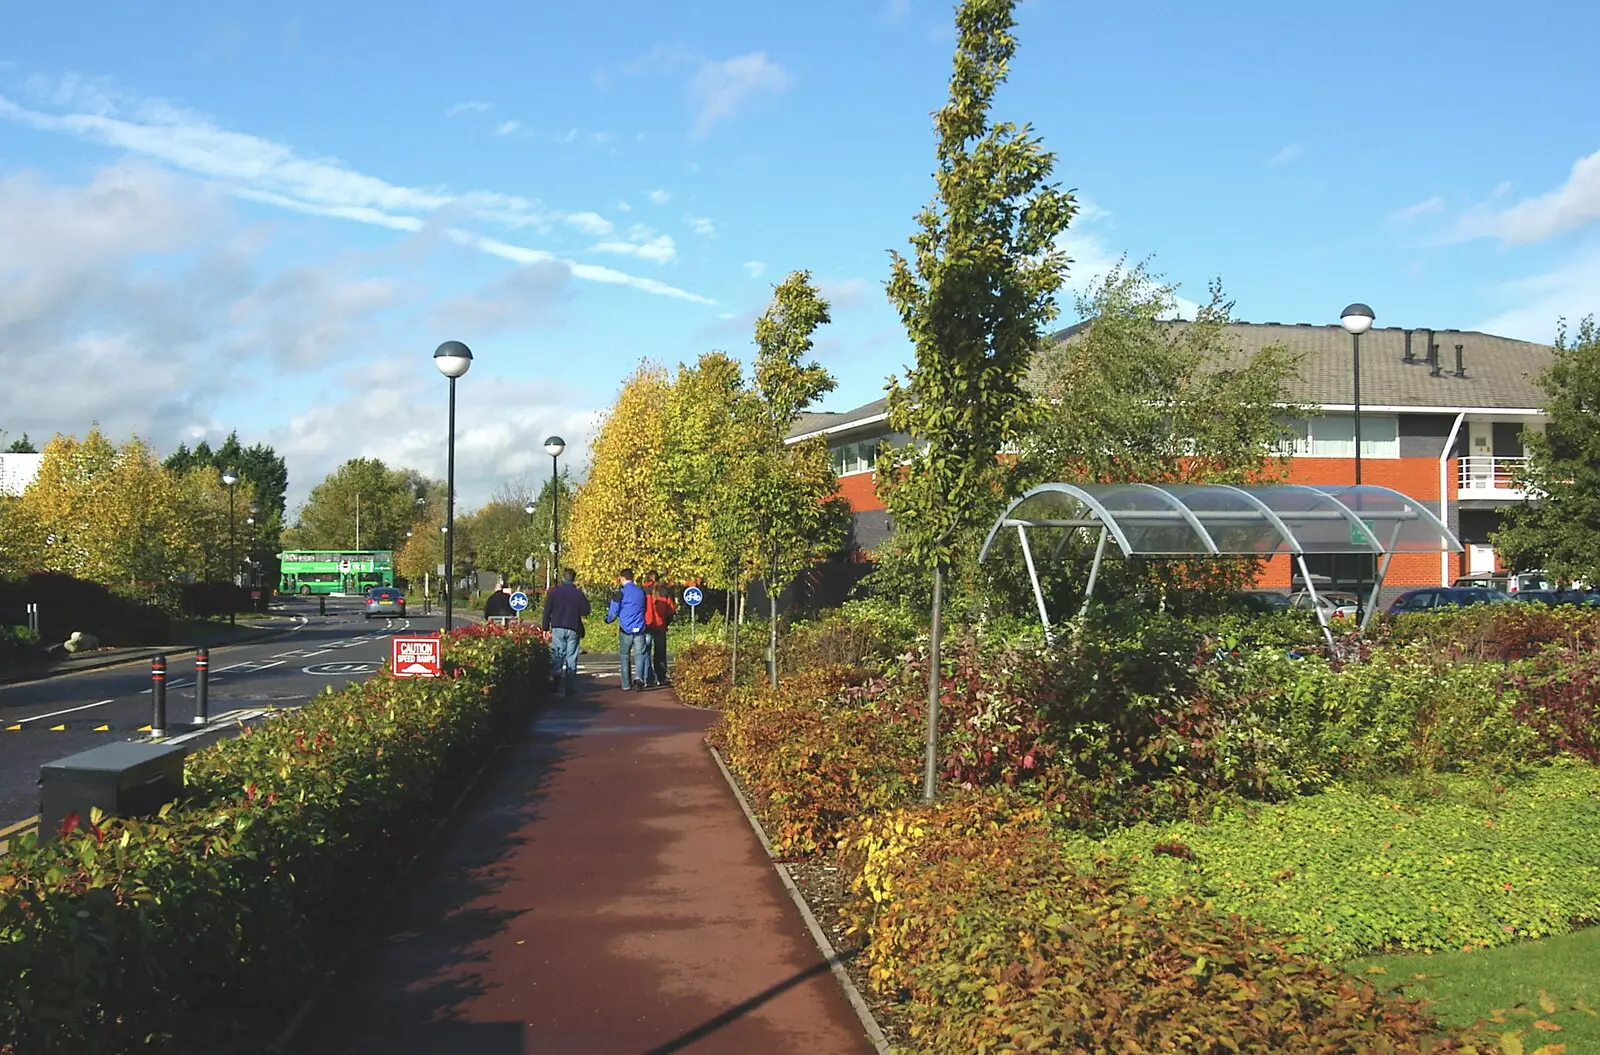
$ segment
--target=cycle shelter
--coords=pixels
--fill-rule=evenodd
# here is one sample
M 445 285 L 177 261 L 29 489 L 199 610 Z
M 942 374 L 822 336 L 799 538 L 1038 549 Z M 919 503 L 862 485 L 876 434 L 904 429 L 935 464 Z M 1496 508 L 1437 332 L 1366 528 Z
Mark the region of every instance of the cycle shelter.
M 1397 553 L 1461 552 L 1463 547 L 1443 522 L 1420 502 L 1390 488 L 1370 485 L 1315 486 L 1292 484 L 1241 486 L 1222 484 L 1087 484 L 1045 483 L 1013 501 L 987 535 L 979 559 L 983 564 L 1006 529 L 1015 529 L 1046 636 L 1053 636 L 1035 561 L 1035 545 L 1043 541 L 1055 560 L 1075 533 L 1095 540 L 1094 556 L 1079 616 L 1087 612 L 1109 543 L 1128 557 L 1176 558 L 1292 556 L 1310 595 L 1326 640 L 1332 645 L 1333 637 L 1305 560 L 1307 554 L 1374 554 L 1378 570 L 1361 626 L 1370 620 L 1392 558 Z

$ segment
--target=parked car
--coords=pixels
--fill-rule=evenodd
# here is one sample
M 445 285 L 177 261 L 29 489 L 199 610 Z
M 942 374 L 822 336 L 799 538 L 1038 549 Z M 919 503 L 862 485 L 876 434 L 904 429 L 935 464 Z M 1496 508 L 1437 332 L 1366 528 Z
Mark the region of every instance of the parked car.
M 1388 611 L 1392 615 L 1482 604 L 1510 603 L 1515 599 L 1509 594 L 1499 590 L 1483 588 L 1441 587 L 1409 590 L 1403 593 L 1392 603 Z
M 1480 588 L 1496 590 L 1514 595 L 1523 591 L 1549 591 L 1555 589 L 1555 584 L 1544 571 L 1477 573 L 1457 578 L 1452 585 L 1453 588 Z
M 1600 594 L 1578 589 L 1540 589 L 1538 590 L 1523 590 L 1511 595 L 1514 600 L 1525 603 L 1539 603 L 1552 606 L 1563 605 L 1600 605 Z
M 1289 596 L 1282 591 L 1264 590 L 1248 590 L 1234 593 L 1230 596 L 1231 601 L 1251 611 L 1266 613 L 1272 613 L 1290 610 L 1291 604 Z
M 374 587 L 367 591 L 364 599 L 365 617 L 369 619 L 375 616 L 386 617 L 395 616 L 406 617 L 406 600 L 404 595 L 399 589 L 392 587 Z
M 1355 594 L 1341 591 L 1327 591 L 1317 590 L 1315 602 L 1310 591 L 1302 590 L 1289 595 L 1290 607 L 1306 611 L 1314 611 L 1316 606 L 1320 606 L 1326 619 L 1359 618 L 1362 607 L 1361 600 Z

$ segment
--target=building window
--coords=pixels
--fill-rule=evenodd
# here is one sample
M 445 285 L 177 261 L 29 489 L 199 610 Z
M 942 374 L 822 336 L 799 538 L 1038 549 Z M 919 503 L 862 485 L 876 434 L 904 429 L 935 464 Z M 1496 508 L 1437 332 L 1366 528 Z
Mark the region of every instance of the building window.
M 831 447 L 830 451 L 834 472 L 840 477 L 873 471 L 880 447 L 885 443 L 884 439 L 876 437 Z
M 1353 414 L 1333 413 L 1310 418 L 1292 419 L 1283 422 L 1293 434 L 1277 448 L 1279 453 L 1300 457 L 1339 459 L 1353 459 L 1355 452 Z M 1398 418 L 1392 415 L 1362 413 L 1362 458 L 1399 458 Z

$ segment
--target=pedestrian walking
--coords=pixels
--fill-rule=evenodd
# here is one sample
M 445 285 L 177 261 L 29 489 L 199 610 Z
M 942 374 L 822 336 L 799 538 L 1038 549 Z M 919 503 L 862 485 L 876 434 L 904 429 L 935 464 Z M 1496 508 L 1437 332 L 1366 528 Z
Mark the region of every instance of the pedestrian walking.
M 667 629 L 671 623 L 676 607 L 669 588 L 657 580 L 647 588 L 646 631 L 649 641 L 651 659 L 650 684 L 658 686 L 667 684 Z
M 503 582 L 497 589 L 488 596 L 485 602 L 484 613 L 486 621 L 495 621 L 503 623 L 510 620 L 515 614 L 510 604 L 511 587 Z
M 649 669 L 648 643 L 645 631 L 646 597 L 642 588 L 636 583 L 632 569 L 623 569 L 618 576 L 619 585 L 608 606 L 605 623 L 618 623 L 620 675 L 623 690 L 644 691 Z
M 563 581 L 550 588 L 545 597 L 540 626 L 551 633 L 552 671 L 553 682 L 563 696 L 572 696 L 576 676 L 580 642 L 584 632 L 584 618 L 590 614 L 590 601 L 575 584 L 576 572 L 571 568 L 564 570 Z

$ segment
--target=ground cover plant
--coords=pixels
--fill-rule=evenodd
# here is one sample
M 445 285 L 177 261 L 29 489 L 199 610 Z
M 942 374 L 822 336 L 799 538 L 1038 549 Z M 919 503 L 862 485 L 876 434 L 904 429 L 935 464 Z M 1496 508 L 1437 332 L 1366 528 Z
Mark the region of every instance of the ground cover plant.
M 1331 655 L 1299 619 L 1124 617 L 1069 630 L 1058 648 L 975 628 L 960 634 L 943 660 L 940 781 L 952 811 L 1003 788 L 1036 810 L 1056 858 L 1047 872 L 1078 893 L 1042 908 L 1030 891 L 1063 888 L 1041 880 L 998 822 L 971 828 L 956 861 L 988 860 L 987 869 L 946 862 L 937 839 L 886 883 L 948 882 L 957 895 L 908 895 L 890 918 L 868 863 L 887 850 L 858 843 L 923 824 L 914 800 L 927 659 L 918 647 L 862 678 L 785 679 L 778 691 L 740 687 L 728 694 L 718 740 L 783 854 L 839 853 L 854 878 L 873 982 L 896 997 L 930 1050 L 985 1050 L 976 1038 L 998 1034 L 1052 1050 L 1093 1050 L 1108 1037 L 1044 1032 L 1036 1013 L 1061 1026 L 1070 1007 L 1123 1006 L 1119 978 L 1073 974 L 1069 967 L 1109 941 L 1107 956 L 1159 961 L 1171 951 L 1160 943 L 1125 947 L 1103 934 L 1053 960 L 1054 930 L 1009 930 L 1007 920 L 1069 919 L 1074 897 L 1116 908 L 1116 935 L 1160 928 L 1182 948 L 1193 939 L 1234 967 L 1282 956 L 1317 965 L 1306 1008 L 1317 1008 L 1328 984 L 1370 1011 L 1366 1050 L 1424 1050 L 1441 1043 L 1471 1050 L 1473 1037 L 1442 1040 L 1426 1013 L 1403 1009 L 1327 965 L 1375 948 L 1485 948 L 1569 930 L 1594 920 L 1600 900 L 1600 842 L 1590 832 L 1596 794 L 1593 654 L 1583 647 L 1594 617 L 1493 621 L 1467 611 L 1460 636 L 1472 646 L 1447 649 L 1449 615 L 1416 629 L 1400 619 L 1360 647 Z M 1248 1050 L 1296 1050 L 1297 1037 L 1228 1033 Z M 1221 990 L 1207 987 L 1183 1013 L 1220 1024 Z M 1541 1030 L 1514 1017 L 1491 1025 L 1537 1051 Z M 949 956 L 926 950 L 909 967 L 892 952 L 913 932 L 930 951 L 951 940 Z M 1193 1036 L 1230 1051 L 1207 1024 Z M 972 926 L 968 941 L 940 928 Z M 1246 971 L 1250 994 L 1267 993 Z M 1137 1031 L 1116 1042 L 1147 1043 Z M 1331 1041 L 1322 1050 L 1360 1050 Z
M 276 1032 L 286 1008 L 302 996 L 425 829 L 424 824 L 528 712 L 548 675 L 548 648 L 542 635 L 528 628 L 482 626 L 461 629 L 445 638 L 446 677 L 436 680 L 377 677 L 322 696 L 245 734 L 194 754 L 186 769 L 186 800 L 150 820 L 68 817 L 59 840 L 40 846 L 31 835 L 14 840 L 0 867 L 0 1053 L 106 1055 L 128 1051 L 256 1052 Z

